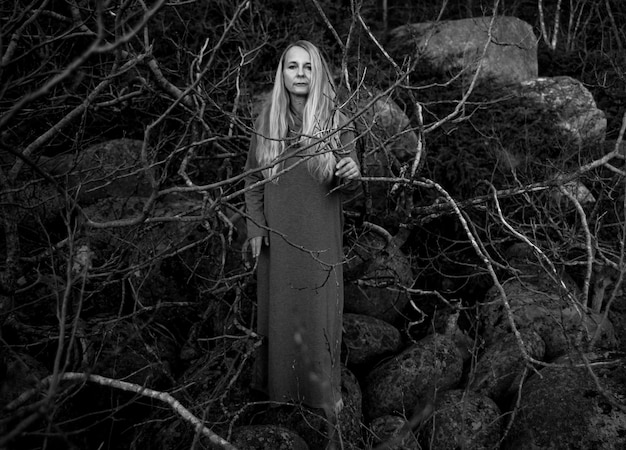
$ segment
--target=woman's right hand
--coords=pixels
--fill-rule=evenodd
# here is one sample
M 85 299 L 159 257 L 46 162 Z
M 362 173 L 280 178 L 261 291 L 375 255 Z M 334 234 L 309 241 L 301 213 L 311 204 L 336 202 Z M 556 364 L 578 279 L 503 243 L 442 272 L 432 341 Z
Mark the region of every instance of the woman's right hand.
M 258 236 L 250 239 L 250 247 L 252 255 L 256 260 L 260 254 L 263 243 L 267 246 L 269 245 L 269 241 L 268 237 Z

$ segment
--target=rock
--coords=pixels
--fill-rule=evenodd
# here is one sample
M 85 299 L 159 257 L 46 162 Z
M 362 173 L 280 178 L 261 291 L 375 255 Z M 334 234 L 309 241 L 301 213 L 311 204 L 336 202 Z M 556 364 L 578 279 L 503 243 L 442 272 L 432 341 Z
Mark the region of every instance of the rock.
M 415 320 L 411 316 L 409 320 L 413 319 L 408 330 L 411 337 L 418 339 L 433 332 L 448 335 L 456 345 L 462 356 L 464 363 L 468 363 L 475 355 L 476 347 L 476 341 L 475 337 L 470 337 L 466 331 L 460 327 L 459 322 L 460 312 L 462 305 L 455 300 L 449 301 L 445 304 L 439 299 L 430 299 L 426 296 L 418 297 L 413 297 L 411 304 L 418 311 L 418 315 Z
M 509 303 L 516 326 L 520 330 L 533 330 L 545 341 L 545 358 L 549 360 L 589 343 L 599 328 L 599 338 L 594 344 L 602 348 L 614 348 L 617 344 L 612 324 L 599 315 L 585 312 L 585 307 L 579 304 L 575 296 L 556 293 L 558 287 L 555 283 L 553 290 L 548 290 L 549 279 L 541 287 L 531 281 L 526 281 L 523 274 L 518 278 L 507 280 L 502 285 Z M 484 331 L 483 336 L 487 345 L 491 345 L 512 332 L 505 306 L 498 288 L 495 286 L 488 291 L 483 304 L 478 306 Z
M 386 415 L 375 419 L 370 424 L 369 429 L 372 435 L 372 442 L 374 446 L 383 445 L 385 450 L 421 450 L 419 442 L 414 434 L 411 430 L 409 422 L 404 418 L 393 415 Z
M 409 416 L 416 410 L 423 408 L 422 402 L 431 395 L 434 389 L 443 390 L 452 388 L 460 381 L 463 363 L 460 352 L 454 343 L 449 337 L 438 334 L 428 336 L 412 345 L 397 355 L 385 361 L 375 368 L 365 377 L 364 384 L 365 416 L 372 420 L 381 416 L 395 413 L 402 415 Z
M 471 449 L 491 449 L 498 448 L 501 437 L 501 411 L 492 399 L 474 392 L 457 389 L 438 393 L 436 410 L 431 420 L 429 420 L 420 435 L 428 441 L 428 448 L 440 450 Z
M 355 111 L 360 111 L 371 103 L 376 97 L 380 97 L 372 105 L 365 109 L 364 114 L 355 119 L 355 124 L 359 135 L 362 133 L 365 147 L 364 162 L 365 167 L 373 167 L 372 162 L 376 160 L 373 155 L 380 151 L 384 151 L 384 157 L 388 162 L 393 161 L 404 163 L 412 160 L 416 153 L 418 141 L 417 135 L 411 128 L 411 124 L 407 115 L 389 95 L 384 95 L 376 89 L 360 89 L 358 93 L 355 107 Z M 389 174 L 388 170 L 380 170 L 373 169 L 374 174 Z
M 557 127 L 577 143 L 596 144 L 601 144 L 605 138 L 607 123 L 604 112 L 597 108 L 594 98 L 587 88 L 579 81 L 567 76 L 546 78 L 538 78 L 521 83 L 517 90 L 517 95 L 533 101 L 538 107 L 544 110 L 552 111 L 557 118 Z
M 470 387 L 473 391 L 483 394 L 502 404 L 510 395 L 515 393 L 520 384 L 523 371 L 526 363 L 520 351 L 519 345 L 515 337 L 512 333 L 491 344 L 478 358 L 472 376 Z M 545 353 L 545 343 L 535 331 L 529 330 L 521 333 L 525 349 L 529 356 L 537 360 L 542 360 Z
M 153 168 L 144 169 L 141 159 L 143 141 L 121 138 L 96 144 L 79 152 L 77 156 L 70 154 L 57 156 L 42 161 L 42 168 L 54 176 L 62 176 L 67 178 L 67 188 L 71 193 L 75 188 L 78 192 L 73 194 L 81 204 L 89 204 L 96 200 L 109 197 L 115 197 L 126 198 L 134 196 L 149 196 L 151 189 L 149 178 Z
M 370 365 L 375 363 L 383 357 L 397 352 L 401 345 L 401 338 L 400 331 L 390 324 L 379 319 L 373 317 L 357 314 L 343 313 L 343 342 L 347 348 L 345 356 L 342 360 L 347 362 L 348 366 L 357 365 Z
M 251 425 L 249 426 L 243 426 L 233 429 L 233 437 L 230 443 L 239 449 L 254 450 L 307 450 L 310 448 L 303 439 L 294 432 L 284 427 L 269 425 Z
M 409 260 L 402 252 L 393 239 L 388 239 L 374 229 L 364 230 L 357 236 L 349 236 L 346 240 L 345 252 L 347 261 L 344 267 L 344 312 L 371 316 L 394 325 L 402 319 L 404 310 L 409 300 L 408 295 L 400 286 L 411 286 L 413 282 L 413 275 Z
M 582 207 L 592 207 L 596 203 L 596 199 L 590 190 L 579 180 L 574 180 L 562 184 L 561 187 L 579 203 L 580 203 Z M 556 204 L 563 210 L 574 209 L 576 206 L 565 193 L 558 189 L 552 191 L 551 195 Z
M 523 386 L 520 403 L 507 439 L 503 447 L 504 450 L 539 449 L 611 449 L 626 448 L 626 413 L 622 407 L 626 393 L 625 359 L 600 358 L 595 355 L 586 355 L 591 364 L 587 368 L 580 357 L 563 357 L 554 362 L 565 367 L 545 367 L 537 374 L 530 377 Z M 594 380 L 590 373 L 589 369 L 598 377 Z M 601 393 L 596 383 L 599 383 L 605 394 Z M 578 363 L 577 368 L 571 363 Z
M 153 304 L 167 296 L 171 296 L 183 301 L 192 293 L 187 282 L 182 280 L 189 275 L 180 276 L 177 281 L 174 276 L 177 271 L 185 273 L 193 266 L 195 275 L 212 279 L 223 277 L 222 256 L 227 252 L 219 245 L 192 246 L 192 244 L 207 239 L 206 230 L 195 221 L 185 221 L 184 217 L 198 208 L 197 199 L 181 195 L 173 194 L 159 199 L 149 212 L 150 216 L 159 217 L 164 221 L 152 222 L 142 222 L 136 225 L 121 227 L 86 227 L 84 237 L 98 266 L 116 257 L 115 266 L 118 270 L 140 264 L 127 280 L 142 286 L 143 299 L 149 304 Z M 83 209 L 85 216 L 95 222 L 105 222 L 128 219 L 139 217 L 146 204 L 146 198 L 142 197 L 117 198 L 117 197 L 101 199 Z M 174 255 L 167 263 L 176 267 L 162 271 L 163 261 Z M 220 241 L 219 236 L 215 236 L 215 241 Z M 211 254 L 208 249 L 216 254 Z
M 395 53 L 404 55 L 409 54 L 420 61 L 425 60 L 441 73 L 456 73 L 466 71 L 467 77 L 473 76 L 476 69 L 480 67 L 479 80 L 487 80 L 493 78 L 498 82 L 505 84 L 532 80 L 538 76 L 537 41 L 531 25 L 515 17 L 498 16 L 494 18 L 490 17 L 480 17 L 457 20 L 411 24 L 391 30 L 389 46 Z M 493 24 L 490 37 L 490 25 L 493 20 Z M 481 58 L 486 45 L 485 55 Z
M 517 271 L 521 280 L 532 285 L 540 290 L 557 294 L 563 297 L 579 298 L 582 294 L 580 289 L 572 277 L 562 267 L 554 266 L 558 276 L 549 275 L 550 267 L 545 268 L 545 259 L 537 255 L 536 251 L 530 246 L 523 242 L 519 242 L 507 247 L 504 252 L 504 258 L 510 266 Z M 549 245 L 549 243 L 539 242 L 540 247 Z
M 372 105 L 365 109 L 365 113 L 355 119 L 356 130 L 363 148 L 362 163 L 362 172 L 364 176 L 373 177 L 399 177 L 403 163 L 410 167 L 411 163 L 417 152 L 418 144 L 418 138 L 412 127 L 407 115 L 389 95 L 385 95 L 375 100 Z M 368 206 L 373 214 L 390 209 L 390 203 L 396 200 L 389 195 L 392 183 L 369 183 L 364 186 L 371 202 Z M 381 92 L 375 89 L 361 89 L 356 94 L 355 111 L 360 111 L 371 103 L 373 99 L 380 96 Z

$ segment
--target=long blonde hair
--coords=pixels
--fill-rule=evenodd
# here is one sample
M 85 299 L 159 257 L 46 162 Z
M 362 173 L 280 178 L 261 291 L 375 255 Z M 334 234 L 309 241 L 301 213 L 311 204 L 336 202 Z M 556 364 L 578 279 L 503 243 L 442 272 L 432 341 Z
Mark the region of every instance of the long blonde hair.
M 307 162 L 309 172 L 321 182 L 328 181 L 333 175 L 335 164 L 334 150 L 341 146 L 338 134 L 339 118 L 335 103 L 335 88 L 326 62 L 316 46 L 306 40 L 299 40 L 286 48 L 281 57 L 276 72 L 273 89 L 269 101 L 265 106 L 256 123 L 257 141 L 256 154 L 258 163 L 263 166 L 275 163 L 285 150 L 285 143 L 289 132 L 290 98 L 284 84 L 283 69 L 287 51 L 293 47 L 301 47 L 309 53 L 311 61 L 311 84 L 303 112 L 301 137 L 299 143 L 304 146 L 303 155 L 311 155 Z M 266 179 L 275 176 L 282 168 L 282 164 L 275 164 L 263 172 Z M 321 138 L 326 138 L 317 142 Z

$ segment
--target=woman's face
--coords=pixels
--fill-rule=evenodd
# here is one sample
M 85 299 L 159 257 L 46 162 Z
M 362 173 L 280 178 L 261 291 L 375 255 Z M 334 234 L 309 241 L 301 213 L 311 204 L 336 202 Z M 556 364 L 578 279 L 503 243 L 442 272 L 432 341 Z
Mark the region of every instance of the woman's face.
M 309 54 L 303 47 L 294 46 L 289 49 L 285 55 L 283 67 L 283 78 L 285 87 L 291 95 L 302 96 L 308 96 L 310 90 L 311 78 L 311 59 Z

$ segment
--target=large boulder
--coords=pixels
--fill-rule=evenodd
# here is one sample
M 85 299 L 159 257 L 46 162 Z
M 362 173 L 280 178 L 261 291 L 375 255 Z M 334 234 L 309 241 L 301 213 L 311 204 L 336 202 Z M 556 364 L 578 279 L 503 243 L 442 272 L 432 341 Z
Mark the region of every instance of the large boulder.
M 100 227 L 85 227 L 79 242 L 84 253 L 91 254 L 94 267 L 109 267 L 121 274 L 127 269 L 128 277 L 118 277 L 133 286 L 133 296 L 120 297 L 114 287 L 119 281 L 115 279 L 104 285 L 96 306 L 103 309 L 116 308 L 111 302 L 125 300 L 133 297 L 146 306 L 154 305 L 168 298 L 173 298 L 179 301 L 194 300 L 200 284 L 190 281 L 190 276 L 205 280 L 217 280 L 225 276 L 224 256 L 235 250 L 228 247 L 227 241 L 217 234 L 207 236 L 206 229 L 196 220 L 188 217 L 197 215 L 198 201 L 192 197 L 176 194 L 160 197 L 149 210 L 149 216 L 159 220 L 149 220 L 128 226 Z M 146 197 L 112 198 L 101 199 L 82 209 L 86 218 L 97 223 L 131 220 L 140 217 L 147 201 Z M 211 315 L 209 320 L 216 319 L 218 315 Z M 221 223 L 215 220 L 216 228 Z
M 86 227 L 85 236 L 97 252 L 117 253 L 122 249 L 132 262 L 143 260 L 147 258 L 158 258 L 183 246 L 189 244 L 190 240 L 189 235 L 196 231 L 197 222 L 184 220 L 184 217 L 197 210 L 198 204 L 196 199 L 176 194 L 161 197 L 148 211 L 151 217 L 158 217 L 159 221 L 148 221 L 125 227 L 114 226 L 110 227 Z M 125 198 L 119 197 L 100 199 L 92 205 L 83 208 L 84 217 L 92 222 L 101 223 L 124 221 L 131 221 L 141 216 L 147 205 L 147 198 L 134 196 Z M 98 255 L 103 257 L 108 255 Z
M 537 39 L 531 25 L 515 17 L 496 16 L 498 17 L 481 17 L 447 21 L 410 24 L 393 29 L 390 33 L 390 47 L 396 53 L 409 54 L 420 60 L 424 59 L 438 71 L 444 74 L 466 71 L 468 78 L 480 67 L 479 79 L 485 80 L 494 78 L 504 84 L 515 83 L 535 79 L 538 75 L 537 48 Z
M 344 306 L 345 312 L 372 316 L 395 326 L 403 317 L 403 312 L 409 300 L 409 296 L 402 287 L 411 286 L 413 282 L 413 275 L 410 263 L 407 257 L 401 250 L 398 243 L 389 236 L 383 233 L 375 227 L 364 228 L 357 236 L 347 236 L 345 252 L 347 259 L 344 269 L 344 289 L 345 293 Z
M 538 78 L 521 83 L 516 90 L 518 95 L 533 102 L 539 109 L 551 111 L 557 119 L 556 124 L 558 129 L 577 143 L 594 144 L 604 142 L 607 122 L 604 112 L 598 108 L 592 95 L 582 82 L 567 76 L 549 78 Z
M 397 172 L 401 164 L 411 161 L 417 152 L 418 138 L 406 113 L 389 95 L 374 89 L 363 89 L 359 91 L 355 107 L 357 111 L 364 109 L 364 113 L 355 120 L 356 129 L 364 145 L 363 164 L 365 174 L 371 176 L 388 176 Z
M 382 363 L 371 371 L 365 378 L 364 383 L 365 416 L 371 420 L 389 414 L 399 414 L 409 416 L 415 411 L 422 409 L 432 396 L 433 390 L 444 390 L 454 388 L 460 380 L 463 366 L 463 361 L 460 352 L 455 344 L 448 336 L 439 334 L 432 334 L 415 343 L 397 355 Z
M 343 313 L 343 342 L 346 348 L 345 357 L 341 359 L 347 362 L 348 366 L 372 365 L 384 357 L 395 353 L 399 350 L 402 343 L 400 332 L 397 328 L 388 323 L 370 316 L 348 313 Z
M 516 390 L 522 381 L 522 376 L 527 363 L 520 350 L 520 345 L 515 336 L 511 333 L 487 347 L 478 358 L 470 382 L 470 389 L 488 396 L 500 403 L 504 403 Z M 523 345 L 528 355 L 537 360 L 542 360 L 545 353 L 545 343 L 535 331 L 529 330 L 521 333 Z
M 81 204 L 91 203 L 101 198 L 112 197 L 127 198 L 133 196 L 147 196 L 151 193 L 150 177 L 155 175 L 153 168 L 145 166 L 142 160 L 143 141 L 121 138 L 99 143 L 85 149 L 76 154 L 68 154 L 42 159 L 41 166 L 53 176 L 62 177 L 67 181 L 67 188 Z
M 403 165 L 409 167 L 418 150 L 418 138 L 405 112 L 390 96 L 375 89 L 364 89 L 356 91 L 354 109 L 358 112 L 364 110 L 363 114 L 355 118 L 355 126 L 363 149 L 362 160 L 362 172 L 364 176 L 373 177 L 395 177 L 400 175 Z M 392 185 L 384 182 L 370 182 L 365 185 L 368 202 L 372 214 L 390 209 L 396 200 L 388 195 Z
M 491 449 L 498 448 L 502 434 L 501 411 L 494 401 L 487 397 L 470 391 L 459 389 L 455 389 L 439 393 L 437 400 L 437 409 L 422 431 L 421 435 L 428 443 L 427 448 L 440 450 L 471 449 Z
M 61 215 L 74 208 L 74 201 L 81 206 L 90 205 L 101 199 L 110 198 L 129 198 L 135 196 L 148 196 L 151 192 L 150 176 L 155 174 L 154 168 L 145 168 L 141 158 L 144 141 L 122 138 L 103 142 L 75 152 L 60 154 L 52 157 L 40 156 L 35 161 L 39 168 L 51 178 L 43 178 L 41 173 L 26 164 L 22 167 L 16 184 L 21 187 L 4 200 L 16 205 L 12 210 L 16 220 L 27 222 L 29 228 L 35 223 L 43 223 L 46 228 Z
M 418 139 L 409 119 L 404 110 L 387 94 L 375 89 L 360 89 L 354 106 L 358 112 L 365 108 L 364 114 L 355 119 L 356 128 L 364 141 L 365 152 L 364 157 L 364 162 L 369 168 L 374 160 L 373 155 L 380 151 L 384 151 L 384 157 L 391 161 L 402 163 L 410 161 L 417 151 Z M 379 169 L 372 168 L 372 175 L 387 173 Z
M 508 280 L 501 284 L 511 311 L 511 315 L 519 331 L 535 331 L 545 343 L 545 358 L 549 360 L 578 348 L 582 348 L 593 341 L 597 345 L 604 348 L 614 348 L 617 344 L 612 324 L 601 315 L 588 312 L 575 296 L 558 289 L 558 284 L 553 284 L 551 290 L 522 277 Z M 512 329 L 504 299 L 498 287 L 494 286 L 488 292 L 483 303 L 478 306 L 484 330 L 483 336 L 487 345 L 496 343 L 511 333 Z M 549 280 L 544 284 L 549 285 Z
M 626 448 L 626 413 L 622 407 L 626 393 L 625 359 L 609 360 L 589 354 L 584 359 L 577 356 L 559 358 L 553 366 L 543 368 L 538 374 L 532 376 L 523 386 L 520 404 L 516 411 L 504 450 L 538 449 L 546 450 L 567 449 L 611 449 Z

